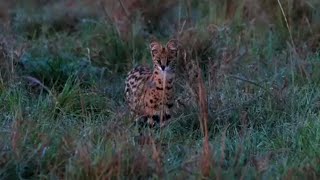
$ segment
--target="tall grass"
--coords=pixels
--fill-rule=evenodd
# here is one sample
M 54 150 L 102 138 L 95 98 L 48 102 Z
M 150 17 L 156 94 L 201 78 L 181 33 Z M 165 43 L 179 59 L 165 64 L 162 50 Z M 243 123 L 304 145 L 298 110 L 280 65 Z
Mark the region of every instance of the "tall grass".
M 319 39 L 319 4 L 317 0 L 267 1 L 195 1 L 191 0 L 173 1 L 144 1 L 140 0 L 130 1 L 39 1 L 34 0 L 26 2 L 2 2 L 0 8 L 0 31 L 0 179 L 149 179 L 198 178 L 217 179 L 281 179 L 320 179 L 320 168 L 319 73 L 320 48 Z M 132 118 L 123 99 L 125 73 L 137 64 L 151 64 L 148 43 L 154 36 L 163 41 L 173 37 L 178 39 L 181 46 L 177 67 L 176 92 L 177 102 L 173 119 L 163 130 L 143 128 L 141 136 L 137 127 L 133 125 Z

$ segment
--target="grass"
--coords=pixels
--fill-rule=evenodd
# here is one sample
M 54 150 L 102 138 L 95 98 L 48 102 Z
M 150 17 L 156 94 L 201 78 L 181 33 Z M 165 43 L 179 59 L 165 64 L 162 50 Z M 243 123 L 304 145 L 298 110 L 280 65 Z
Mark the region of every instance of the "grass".
M 156 11 L 139 7 L 139 12 L 133 13 L 132 26 L 125 26 L 133 34 L 118 34 L 118 25 L 113 16 L 102 8 L 86 4 L 85 0 L 77 3 L 49 2 L 42 4 L 36 1 L 30 1 L 31 5 L 19 4 L 8 5 L 10 9 L 5 19 L 10 21 L 9 26 L 0 26 L 0 80 L 0 179 L 171 179 L 176 178 L 198 179 L 202 178 L 213 179 L 318 179 L 320 175 L 320 116 L 319 63 L 320 59 L 319 28 L 319 2 L 299 0 L 300 4 L 292 1 L 271 3 L 264 1 L 249 4 L 245 1 L 203 2 L 185 0 L 158 7 L 163 9 Z M 180 99 L 172 122 L 164 129 L 142 129 L 143 136 L 139 135 L 138 127 L 134 126 L 123 96 L 125 73 L 138 64 L 151 64 L 148 41 L 155 37 L 164 42 L 173 36 L 177 37 L 183 47 L 177 65 L 176 95 Z M 64 15 L 55 16 L 57 9 L 63 9 Z M 153 9 L 159 2 L 166 4 L 164 0 L 152 2 Z M 193 71 L 185 72 L 188 66 L 194 67 Z

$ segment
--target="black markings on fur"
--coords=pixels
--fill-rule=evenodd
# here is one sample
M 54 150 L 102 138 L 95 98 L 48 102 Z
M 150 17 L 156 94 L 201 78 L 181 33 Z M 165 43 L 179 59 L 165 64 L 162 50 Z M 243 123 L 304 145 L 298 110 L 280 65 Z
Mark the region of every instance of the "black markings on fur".
M 170 59 L 168 57 L 167 61 L 166 66 L 169 66 L 170 62 Z
M 170 114 L 165 114 L 165 115 L 164 119 L 167 120 L 168 120 L 172 117 L 171 116 Z
M 155 88 L 158 90 L 163 90 L 163 88 L 157 87 Z
M 160 122 L 160 118 L 159 115 L 153 115 L 152 118 L 155 122 L 159 123 Z
M 142 117 L 138 119 L 139 120 L 135 122 L 137 123 L 134 123 L 138 126 L 139 132 L 143 129 L 141 128 L 143 128 L 147 127 L 148 116 L 142 116 Z
M 135 79 L 138 78 L 134 75 L 133 75 L 129 78 L 131 79 Z
M 168 90 L 172 89 L 172 87 L 168 86 L 166 86 L 167 91 Z
M 143 122 L 145 122 L 146 123 L 148 119 L 148 117 L 147 116 L 143 116 L 142 118 Z
M 167 106 L 169 109 L 173 107 L 173 103 L 168 103 Z

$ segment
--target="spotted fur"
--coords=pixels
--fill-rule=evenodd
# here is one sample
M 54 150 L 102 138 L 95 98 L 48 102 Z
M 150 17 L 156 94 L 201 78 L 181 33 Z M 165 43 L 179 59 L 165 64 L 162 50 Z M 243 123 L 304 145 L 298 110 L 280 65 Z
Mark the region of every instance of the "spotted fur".
M 167 120 L 171 119 L 171 109 L 173 105 L 174 92 L 173 87 L 175 72 L 174 66 L 177 56 L 178 48 L 178 44 L 176 40 L 171 40 L 164 46 L 156 41 L 150 42 L 150 47 L 153 63 L 153 69 L 144 66 L 140 66 L 135 68 L 129 72 L 126 81 L 125 94 L 126 100 L 132 112 L 139 117 L 147 121 L 149 124 L 154 125 L 155 122 L 160 122 L 160 126 L 163 126 Z

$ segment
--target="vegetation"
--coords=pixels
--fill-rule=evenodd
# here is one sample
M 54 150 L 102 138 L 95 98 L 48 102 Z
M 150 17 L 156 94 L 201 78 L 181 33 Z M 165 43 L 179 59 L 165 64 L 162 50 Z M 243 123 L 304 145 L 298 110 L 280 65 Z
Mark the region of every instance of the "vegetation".
M 215 179 L 320 179 L 320 4 L 318 0 L 259 1 L 245 0 L 238 1 L 232 0 L 223 1 L 169 0 L 146 1 L 142 0 L 87 0 L 49 1 L 30 0 L 23 2 L 1 2 L 0 8 L 0 179 L 126 179 L 170 179 L 177 178 L 198 179 L 202 178 Z M 177 62 L 178 77 L 176 83 L 177 97 L 176 112 L 172 122 L 163 129 L 139 129 L 134 123 L 123 98 L 124 80 L 127 72 L 137 64 L 151 64 L 148 42 L 153 38 L 165 41 L 173 36 L 181 42 L 180 58 Z M 199 76 L 195 79 L 191 71 L 186 72 L 190 65 Z

